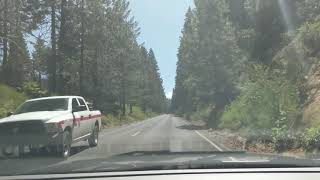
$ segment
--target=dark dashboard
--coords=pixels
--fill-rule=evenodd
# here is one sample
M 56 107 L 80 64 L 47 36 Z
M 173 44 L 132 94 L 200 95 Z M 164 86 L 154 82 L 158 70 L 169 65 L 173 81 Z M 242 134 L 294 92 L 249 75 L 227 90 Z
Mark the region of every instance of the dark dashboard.
M 265 180 L 269 179 L 276 180 L 293 180 L 297 179 L 316 180 L 320 179 L 320 168 L 260 168 L 254 169 L 231 169 L 209 170 L 174 170 L 152 171 L 136 171 L 126 172 L 94 173 L 87 173 L 65 174 L 37 175 L 11 176 L 4 177 L 0 177 L 0 180 L 5 179 L 9 180 L 12 179 L 36 180 L 39 179 L 107 179 L 130 180 L 160 180 L 164 179 L 169 180 L 200 180 L 198 179 L 209 180 L 215 179 L 224 180 L 235 180 L 233 179 L 242 180 Z

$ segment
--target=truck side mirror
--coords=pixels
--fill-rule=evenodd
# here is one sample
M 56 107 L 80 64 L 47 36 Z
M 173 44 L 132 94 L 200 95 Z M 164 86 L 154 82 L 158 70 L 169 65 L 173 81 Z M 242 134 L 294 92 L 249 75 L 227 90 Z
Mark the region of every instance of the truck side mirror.
M 88 107 L 91 112 L 94 108 L 93 107 L 93 103 L 91 103 L 87 102 Z
M 8 112 L 7 115 L 8 118 L 10 116 L 13 115 L 13 112 Z

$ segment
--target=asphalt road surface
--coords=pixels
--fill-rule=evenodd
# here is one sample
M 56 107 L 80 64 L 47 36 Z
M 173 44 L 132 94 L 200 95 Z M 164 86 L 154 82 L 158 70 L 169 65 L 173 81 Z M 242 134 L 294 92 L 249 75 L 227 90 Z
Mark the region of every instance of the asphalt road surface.
M 0 174 L 15 174 L 26 173 L 43 168 L 58 165 L 56 164 L 82 160 L 100 158 L 105 158 L 129 152 L 144 151 L 168 151 L 172 152 L 215 151 L 223 151 L 224 149 L 207 136 L 205 132 L 200 128 L 192 125 L 188 122 L 180 118 L 169 115 L 162 115 L 133 124 L 101 131 L 99 135 L 99 145 L 94 148 L 89 148 L 87 142 L 80 142 L 72 146 L 72 155 L 66 160 L 46 155 L 19 157 L 21 158 L 4 158 L 0 159 Z

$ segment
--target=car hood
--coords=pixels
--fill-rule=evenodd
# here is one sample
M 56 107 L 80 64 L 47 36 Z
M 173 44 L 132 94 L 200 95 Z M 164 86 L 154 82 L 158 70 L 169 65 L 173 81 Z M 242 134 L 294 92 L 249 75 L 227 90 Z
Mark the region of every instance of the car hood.
M 30 172 L 30 174 L 54 173 L 87 172 L 99 172 L 122 171 L 168 170 L 187 169 L 208 169 L 231 168 L 277 168 L 300 167 L 319 167 L 320 163 L 317 161 L 309 159 L 303 159 L 291 157 L 286 157 L 278 155 L 268 155 L 239 152 L 184 152 L 180 153 L 164 152 L 132 152 L 105 158 L 100 158 L 76 160 L 69 160 L 59 164 Z
M 33 112 L 25 113 L 14 115 L 12 115 L 8 117 L 4 118 L 0 120 L 0 123 L 9 122 L 27 121 L 30 120 L 39 120 L 46 121 L 50 119 L 52 119 L 59 116 L 64 116 L 62 115 L 68 114 L 68 111 L 42 111 L 40 112 Z

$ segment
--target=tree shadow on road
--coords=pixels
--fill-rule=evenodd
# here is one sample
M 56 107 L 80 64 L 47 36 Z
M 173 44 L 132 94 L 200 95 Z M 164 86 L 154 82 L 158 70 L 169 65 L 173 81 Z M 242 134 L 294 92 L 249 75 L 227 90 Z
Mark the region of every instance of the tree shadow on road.
M 189 124 L 191 125 L 184 125 L 175 127 L 179 129 L 190 130 L 204 130 L 209 129 L 204 125 L 195 125 Z
M 82 146 L 76 146 L 71 148 L 71 156 L 75 155 L 85 150 L 89 149 L 89 146 L 85 145 L 87 146 L 84 145 Z
M 45 151 L 41 151 L 43 152 L 33 153 L 26 153 L 18 157 L 1 157 L 0 160 L 0 175 L 15 175 L 22 174 L 27 173 L 25 174 L 31 173 L 35 170 L 40 170 L 38 169 L 46 168 L 55 164 L 57 164 L 66 160 L 65 158 L 59 157 L 55 154 Z M 71 148 L 71 157 L 89 148 L 89 146 L 76 146 Z
M 13 159 L 33 159 L 35 158 L 40 159 L 44 158 L 55 159 L 59 159 L 59 158 L 58 154 L 50 152 L 49 151 L 45 149 L 42 149 L 36 152 L 30 153 L 32 152 L 22 154 L 21 153 L 19 157 L 11 155 L 6 156 L 2 156 L 1 155 L 0 160 Z M 77 146 L 71 147 L 71 156 L 75 155 L 87 149 L 89 149 L 89 146 L 84 146 L 84 145 L 82 146 Z

